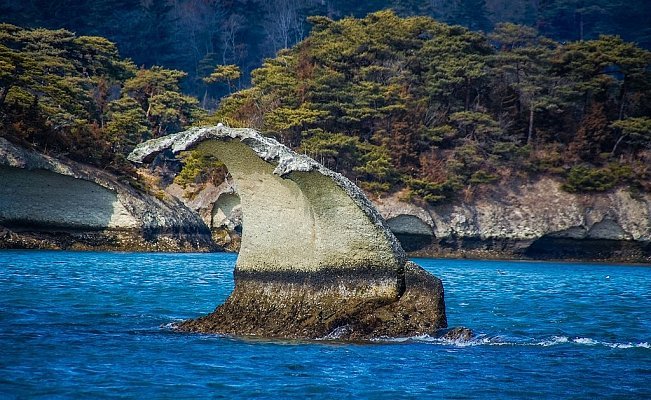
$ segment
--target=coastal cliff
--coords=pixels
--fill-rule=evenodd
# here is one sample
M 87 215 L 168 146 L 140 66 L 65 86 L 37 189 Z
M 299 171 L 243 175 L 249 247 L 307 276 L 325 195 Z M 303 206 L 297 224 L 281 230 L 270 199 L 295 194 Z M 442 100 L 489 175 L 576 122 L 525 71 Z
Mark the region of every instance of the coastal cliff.
M 205 251 L 217 249 L 210 237 L 209 229 L 199 217 L 175 198 L 162 196 L 158 198 L 133 187 L 126 178 L 120 178 L 94 167 L 61 158 L 55 158 L 17 146 L 0 137 L 0 248 L 82 249 L 156 251 Z
M 466 258 L 544 259 L 614 261 L 651 263 L 651 198 L 648 194 L 634 195 L 628 190 L 620 188 L 606 193 L 574 194 L 562 190 L 561 183 L 549 176 L 532 181 L 514 181 L 502 186 L 488 186 L 478 189 L 471 199 L 431 207 L 412 200 L 401 199 L 400 193 L 371 199 L 404 249 L 412 256 Z M 232 183 L 226 182 L 218 187 L 208 185 L 197 193 L 193 200 L 186 200 L 179 186 L 173 185 L 166 189 L 185 201 L 188 206 L 203 214 L 204 219 L 218 234 L 214 239 L 233 251 L 238 251 L 238 243 L 230 238 L 239 239 L 242 227 L 242 221 L 238 195 Z
M 219 185 L 205 184 L 191 196 L 179 185 L 172 183 L 153 196 L 102 170 L 68 160 L 57 159 L 23 149 L 0 137 L 0 248 L 43 248 L 172 251 L 220 250 L 239 251 L 243 225 L 241 199 L 231 178 Z M 501 186 L 487 186 L 475 191 L 473 198 L 442 205 L 430 206 L 404 199 L 398 194 L 371 199 L 405 250 L 412 256 L 588 260 L 651 263 L 651 196 L 646 194 L 635 195 L 625 188 L 603 193 L 572 194 L 561 189 L 561 183 L 549 176 L 530 181 L 513 181 Z
M 574 259 L 612 261 L 651 262 L 651 197 L 647 194 L 635 196 L 628 190 L 618 189 L 606 193 L 574 194 L 563 191 L 559 182 L 547 176 L 534 181 L 520 182 L 514 181 L 507 185 L 487 187 L 467 201 L 431 207 L 423 207 L 401 200 L 396 195 L 376 200 L 376 204 L 403 245 L 412 255 L 487 258 Z

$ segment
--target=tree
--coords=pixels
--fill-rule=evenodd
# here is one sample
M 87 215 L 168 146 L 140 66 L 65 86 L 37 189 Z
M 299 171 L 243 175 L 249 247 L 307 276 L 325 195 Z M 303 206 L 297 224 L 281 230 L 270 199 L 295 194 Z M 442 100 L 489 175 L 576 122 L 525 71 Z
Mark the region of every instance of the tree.
M 447 22 L 464 26 L 472 30 L 477 30 L 488 31 L 492 25 L 488 17 L 488 13 L 486 5 L 486 0 L 454 0 L 447 16 L 446 21 Z
M 577 91 L 582 92 L 586 105 L 593 101 L 609 101 L 612 93 L 616 93 L 615 101 L 619 110 L 618 119 L 625 117 L 626 107 L 633 93 L 648 90 L 651 85 L 651 71 L 647 68 L 651 60 L 651 52 L 642 49 L 631 43 L 624 42 L 621 38 L 614 36 L 602 36 L 596 40 L 571 43 L 559 48 L 554 59 L 555 67 L 559 73 L 571 77 Z
M 232 64 L 230 65 L 219 65 L 207 76 L 203 78 L 203 82 L 208 85 L 224 82 L 227 84 L 229 93 L 232 93 L 234 87 L 232 82 L 240 78 L 241 72 L 238 66 Z M 204 105 L 207 94 L 207 88 L 204 97 Z
M 619 131 L 620 135 L 613 148 L 611 154 L 615 154 L 617 148 L 623 140 L 627 140 L 630 144 L 641 147 L 651 148 L 651 118 L 647 117 L 638 117 L 634 118 L 630 118 L 616 121 L 611 124 L 611 127 Z
M 133 78 L 126 80 L 123 87 L 123 94 L 134 99 L 141 107 L 153 131 L 154 137 L 159 136 L 176 131 L 182 127 L 186 126 L 199 119 L 203 115 L 199 107 L 199 103 L 195 98 L 180 94 L 180 82 L 186 75 L 183 71 L 169 70 L 159 67 L 153 67 L 149 69 L 139 69 Z
M 116 46 L 108 40 L 99 37 L 77 36 L 67 30 L 25 29 L 3 23 L 0 27 L 0 130 L 4 136 L 23 145 L 114 169 L 117 173 L 130 173 L 131 168 L 123 156 L 144 138 L 181 129 L 202 117 L 197 99 L 180 94 L 180 81 L 185 75 L 181 72 L 157 68 L 137 70 L 130 61 L 120 58 Z
M 562 106 L 563 88 L 565 86 L 562 78 L 552 73 L 550 59 L 556 44 L 550 40 L 540 36 L 533 28 L 507 23 L 497 24 L 493 33 L 489 36 L 500 51 L 492 59 L 492 72 L 496 80 L 496 86 L 506 86 L 500 91 L 506 96 L 515 95 L 515 107 L 517 115 L 526 113 L 527 126 L 526 131 L 526 144 L 532 144 L 534 132 L 535 113 L 542 110 L 557 110 Z
M 624 137 L 628 157 L 612 168 L 613 160 L 603 154 L 617 142 L 612 132 L 623 132 L 610 125 L 617 119 L 621 94 L 618 78 L 627 82 L 625 118 L 648 115 L 649 91 L 645 87 L 644 55 L 632 46 L 625 51 L 636 61 L 626 59 L 623 48 L 610 50 L 617 63 L 606 63 L 593 52 L 594 42 L 560 44 L 539 35 L 533 28 L 501 23 L 490 37 L 459 26 L 449 26 L 424 17 L 400 18 L 395 12 L 375 12 L 361 19 L 347 18 L 336 21 L 327 17 L 311 17 L 312 33 L 296 46 L 281 51 L 252 73 L 253 87 L 234 93 L 223 100 L 210 121 L 225 121 L 236 126 L 253 126 L 344 174 L 374 193 L 401 190 L 433 203 L 448 200 L 479 185 L 494 184 L 501 176 L 552 173 L 568 180 L 575 175 L 564 173 L 587 160 L 589 171 L 596 170 L 593 181 L 607 180 L 608 185 L 594 184 L 598 187 L 633 182 L 626 170 L 635 170 L 644 160 L 643 146 Z M 591 183 L 575 186 L 587 190 Z M 649 179 L 642 173 L 637 181 Z

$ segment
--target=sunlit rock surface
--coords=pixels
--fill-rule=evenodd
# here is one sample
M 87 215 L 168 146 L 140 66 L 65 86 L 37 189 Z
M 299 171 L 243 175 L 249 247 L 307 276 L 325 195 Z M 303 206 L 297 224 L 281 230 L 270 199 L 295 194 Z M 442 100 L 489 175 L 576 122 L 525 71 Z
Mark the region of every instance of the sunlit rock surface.
M 210 250 L 214 248 L 208 228 L 199 217 L 174 198 L 160 199 L 138 190 L 114 176 L 97 168 L 68 160 L 58 159 L 21 148 L 0 137 L 0 248 L 30 248 L 171 251 L 187 251 Z
M 227 301 L 208 316 L 182 323 L 178 328 L 188 331 L 303 338 L 336 337 L 342 339 L 362 339 L 385 336 L 405 336 L 434 333 L 447 326 L 441 281 L 407 260 L 404 252 L 380 215 L 362 192 L 346 178 L 324 167 L 308 157 L 296 153 L 272 139 L 261 136 L 255 130 L 218 127 L 198 128 L 146 142 L 135 149 L 128 159 L 137 162 L 146 162 L 169 147 L 174 153 L 196 147 L 215 156 L 224 162 L 233 178 L 242 211 L 243 227 L 241 247 L 235 270 L 235 289 Z
M 389 196 L 377 200 L 378 209 L 389 222 L 405 248 L 420 256 L 439 256 L 491 258 L 576 259 L 585 259 L 615 261 L 651 262 L 651 195 L 643 193 L 634 194 L 623 188 L 602 193 L 574 194 L 563 191 L 559 182 L 547 176 L 533 181 L 514 180 L 507 184 L 481 188 L 470 198 L 448 204 L 420 207 L 402 200 L 397 195 Z M 432 229 L 433 235 L 427 240 L 424 225 Z

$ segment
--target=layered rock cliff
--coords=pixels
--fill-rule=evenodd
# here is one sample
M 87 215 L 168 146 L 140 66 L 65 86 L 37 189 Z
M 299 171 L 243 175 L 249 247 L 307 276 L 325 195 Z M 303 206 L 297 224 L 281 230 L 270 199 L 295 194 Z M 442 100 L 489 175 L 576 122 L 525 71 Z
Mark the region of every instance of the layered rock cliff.
M 402 200 L 399 194 L 377 198 L 372 200 L 405 250 L 412 256 L 447 257 L 583 260 L 613 261 L 651 263 L 651 197 L 647 194 L 635 195 L 623 188 L 604 193 L 572 194 L 562 190 L 560 182 L 548 177 L 532 181 L 514 181 L 506 185 L 487 187 L 478 190 L 471 199 L 433 207 L 412 201 Z M 220 227 L 218 240 L 227 239 L 226 245 L 232 250 L 238 251 L 237 243 L 230 240 L 231 236 L 237 238 L 242 228 L 241 214 L 236 191 L 232 184 L 225 184 L 217 188 L 209 186 L 195 197 L 201 199 L 204 218 L 211 226 Z M 187 201 L 189 208 L 196 208 L 197 200 Z M 211 218 L 210 210 L 217 210 L 218 218 Z M 178 187 L 174 193 L 181 193 Z
M 379 209 L 403 244 L 413 255 L 492 258 L 572 259 L 643 262 L 651 262 L 651 198 L 648 194 L 635 196 L 629 190 L 619 189 L 608 193 L 572 194 L 562 190 L 559 182 L 549 177 L 529 182 L 513 182 L 509 185 L 487 188 L 468 201 L 433 207 L 422 207 L 402 201 L 396 196 L 376 200 Z
M 26 150 L 0 137 L 0 248 L 100 249 L 109 250 L 192 251 L 215 249 L 208 228 L 198 216 L 173 197 L 159 199 L 133 187 L 119 178 L 97 168 L 60 158 L 56 159 L 33 151 Z

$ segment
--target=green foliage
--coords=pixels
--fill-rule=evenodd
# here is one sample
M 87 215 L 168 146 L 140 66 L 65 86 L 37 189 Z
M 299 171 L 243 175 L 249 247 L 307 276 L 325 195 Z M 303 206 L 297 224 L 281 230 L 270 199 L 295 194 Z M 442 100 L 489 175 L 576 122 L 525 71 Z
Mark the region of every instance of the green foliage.
M 0 24 L 0 129 L 5 136 L 26 146 L 33 146 L 41 150 L 67 155 L 78 160 L 108 167 L 119 173 L 131 171 L 124 157 L 142 139 L 178 130 L 204 116 L 197 99 L 180 94 L 180 82 L 186 73 L 157 67 L 137 70 L 130 61 L 121 59 L 114 44 L 104 38 L 77 36 L 67 30 L 24 29 L 8 24 Z
M 407 181 L 407 183 L 412 195 L 415 195 L 422 199 L 429 204 L 434 205 L 445 201 L 449 201 L 450 198 L 455 191 L 460 189 L 458 183 L 451 180 L 440 183 L 431 182 L 425 179 L 416 179 L 412 178 Z
M 147 138 L 150 134 L 150 130 L 145 113 L 142 109 L 137 101 L 129 97 L 123 97 L 109 103 L 107 116 L 108 122 L 105 128 L 106 137 L 110 142 L 115 144 L 115 152 L 125 152 L 126 149 L 134 146 L 140 142 L 143 138 Z
M 413 1 L 384 1 L 371 5 L 328 1 L 327 17 L 311 17 L 312 33 L 294 47 L 283 49 L 251 73 L 253 86 L 226 96 L 212 116 L 203 111 L 195 98 L 181 93 L 181 87 L 203 90 L 202 106 L 214 108 L 218 95 L 242 86 L 253 65 L 238 40 L 261 41 L 262 36 L 241 29 L 249 21 L 230 17 L 245 11 L 258 17 L 273 11 L 273 5 L 257 10 L 254 2 L 232 2 L 233 10 L 220 9 L 223 22 L 199 43 L 193 39 L 179 53 L 158 54 L 154 59 L 170 61 L 170 54 L 195 63 L 185 71 L 157 66 L 136 68 L 132 62 L 120 58 L 114 44 L 100 37 L 78 36 L 66 30 L 24 29 L 8 24 L 0 25 L 0 121 L 3 134 L 18 142 L 111 168 L 124 167 L 124 154 L 142 139 L 164 135 L 199 122 L 254 127 L 342 173 L 373 193 L 402 190 L 432 203 L 454 200 L 461 190 L 471 194 L 473 186 L 494 184 L 508 175 L 553 174 L 567 181 L 567 190 L 602 190 L 624 184 L 649 189 L 648 159 L 651 106 L 651 53 L 617 36 L 599 36 L 586 33 L 586 40 L 561 44 L 539 34 L 534 28 L 502 22 L 488 35 L 458 26 L 451 26 L 423 16 L 405 18 L 398 16 L 424 12 L 479 30 L 497 21 L 487 19 L 500 1 L 457 0 L 439 6 Z M 171 19 L 171 3 L 146 3 L 142 29 L 150 34 L 156 31 L 181 35 L 180 25 Z M 561 8 L 576 11 L 588 30 L 595 9 L 573 1 L 562 7 L 559 2 L 549 2 L 521 17 L 533 23 L 537 15 L 555 16 Z M 199 156 L 187 157 L 182 180 L 185 184 L 218 176 L 219 167 Z M 212 9 L 218 3 L 194 2 L 196 23 L 211 27 Z M 336 19 L 345 8 L 349 15 L 363 16 L 381 3 L 399 11 L 378 11 L 359 18 Z M 299 37 L 300 26 L 295 23 L 288 29 L 282 47 Z M 151 47 L 156 53 L 167 44 L 162 40 Z M 214 172 L 202 176 L 203 167 Z M 294 5 L 304 11 L 312 6 Z
M 624 182 L 632 177 L 632 171 L 630 167 L 613 164 L 603 168 L 594 168 L 584 165 L 579 165 L 572 167 L 568 173 L 566 181 L 561 188 L 569 192 L 599 192 L 606 191 L 613 188 L 618 184 Z
M 623 140 L 625 140 L 631 145 L 641 148 L 651 148 L 651 118 L 647 117 L 634 117 L 613 122 L 610 126 L 616 130 L 620 131 L 621 133 L 620 139 L 616 142 L 616 146 Z M 614 147 L 612 153 L 615 153 L 616 147 Z
M 200 183 L 210 181 L 215 184 L 222 182 L 226 174 L 226 169 L 224 164 L 212 155 L 200 150 L 182 152 L 180 156 L 183 166 L 179 174 L 175 177 L 174 182 L 185 188 L 190 184 Z
M 346 175 L 371 192 L 379 192 L 405 189 L 431 203 L 452 200 L 460 190 L 497 182 L 501 176 L 512 174 L 549 173 L 565 176 L 562 172 L 584 162 L 598 172 L 614 161 L 614 146 L 629 153 L 628 163 L 640 163 L 648 143 L 647 129 L 650 82 L 648 52 L 614 37 L 603 37 L 596 40 L 562 45 L 540 35 L 532 28 L 507 23 L 497 24 L 493 33 L 487 36 L 458 26 L 449 26 L 424 17 L 402 18 L 390 11 L 381 11 L 361 19 L 345 18 L 338 21 L 323 17 L 310 18 L 315 27 L 310 36 L 296 46 L 281 52 L 252 73 L 254 86 L 224 99 L 212 120 L 254 126 Z M 566 175 L 575 191 L 606 185 L 596 172 L 596 185 L 576 183 L 576 173 Z M 628 182 L 618 178 L 613 185 Z
M 207 84 L 211 84 L 221 82 L 228 82 L 236 80 L 240 78 L 241 72 L 238 66 L 233 64 L 229 65 L 219 65 L 206 77 L 202 80 Z

